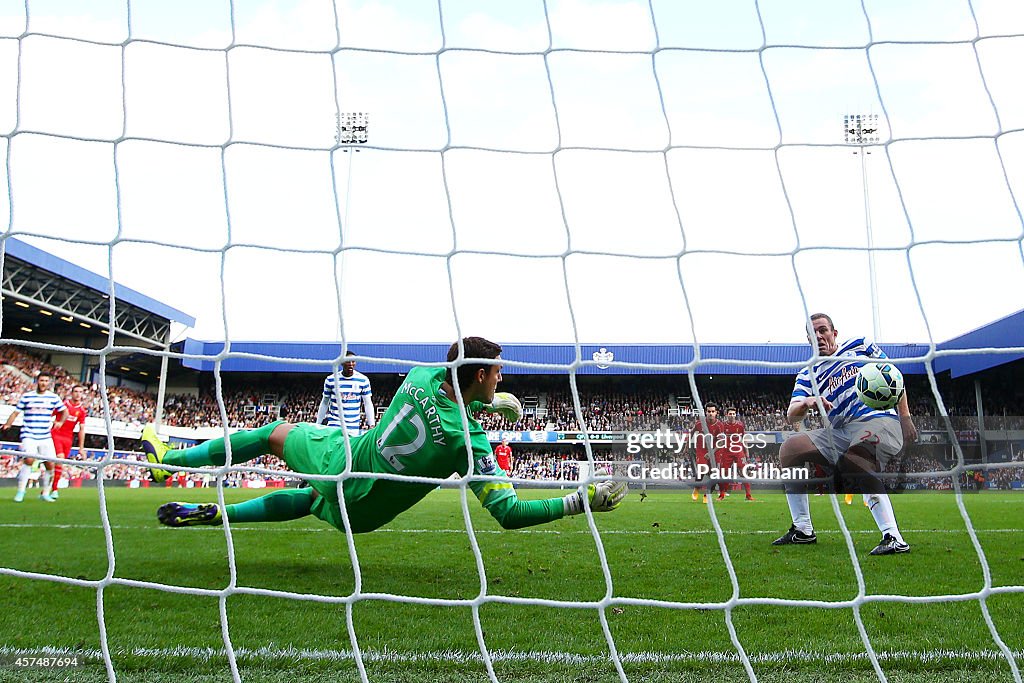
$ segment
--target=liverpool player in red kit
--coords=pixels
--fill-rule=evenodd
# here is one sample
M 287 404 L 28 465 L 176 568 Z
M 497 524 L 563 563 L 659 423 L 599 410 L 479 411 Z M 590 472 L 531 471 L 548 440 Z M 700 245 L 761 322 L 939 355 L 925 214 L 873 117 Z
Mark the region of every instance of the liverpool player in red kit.
M 511 463 L 510 461 L 512 450 L 510 446 L 508 437 L 504 437 L 501 443 L 494 450 L 495 457 L 499 467 L 505 472 L 507 473 L 511 472 Z
M 726 418 L 723 424 L 723 431 L 727 439 L 727 445 L 724 464 L 720 462 L 720 467 L 726 468 L 735 466 L 740 473 L 747 462 L 747 448 L 745 440 L 745 424 L 737 419 L 737 410 L 731 407 L 726 409 Z M 751 501 L 756 500 L 752 497 L 749 483 L 744 481 L 741 485 L 745 488 L 746 500 Z M 737 484 L 723 484 L 724 489 L 720 489 L 719 499 L 723 499 L 729 487 L 738 485 Z
M 708 444 L 715 448 L 716 467 L 722 467 L 722 458 L 726 451 L 725 447 L 720 447 L 724 441 L 723 434 L 724 424 L 718 417 L 718 406 L 710 401 L 704 405 L 708 430 L 705 432 L 703 423 L 699 418 L 691 431 L 690 443 L 695 445 L 695 473 L 698 465 L 710 466 L 708 459 Z M 704 486 L 698 486 L 693 489 L 692 498 L 694 502 L 698 502 L 698 495 L 704 491 L 703 502 L 707 503 L 707 494 Z M 720 484 L 720 491 L 724 491 L 723 484 Z
M 76 385 L 72 389 L 70 398 L 64 400 L 64 405 L 67 410 L 68 415 L 61 427 L 52 429 L 51 434 L 57 457 L 69 458 L 75 431 L 78 430 L 78 450 L 80 454 L 84 452 L 86 410 L 83 404 L 85 389 L 83 385 Z M 63 471 L 62 463 L 58 462 L 54 465 L 53 476 L 53 481 L 51 497 L 56 499 L 59 495 L 58 485 Z

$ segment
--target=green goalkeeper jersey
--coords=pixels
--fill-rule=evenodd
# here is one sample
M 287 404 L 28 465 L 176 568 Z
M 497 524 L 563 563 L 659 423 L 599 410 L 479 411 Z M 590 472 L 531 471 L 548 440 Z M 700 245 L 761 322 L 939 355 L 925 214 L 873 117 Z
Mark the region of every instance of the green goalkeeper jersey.
M 445 368 L 418 367 L 410 371 L 382 418 L 374 428 L 350 441 L 353 459 L 353 471 L 387 473 L 446 479 L 454 474 L 465 476 L 472 462 L 473 474 L 505 476 L 505 472 L 498 467 L 485 432 L 472 413 L 483 409 L 483 404 L 473 402 L 462 412 L 453 396 L 449 397 L 440 389 L 445 377 Z M 436 484 L 368 478 L 350 478 L 343 483 L 345 501 L 353 531 L 368 531 L 378 528 L 412 506 L 436 488 Z M 471 481 L 468 485 L 481 503 L 504 528 L 518 528 L 547 522 L 564 516 L 562 498 L 528 501 L 519 500 L 511 483 L 494 481 Z M 346 459 L 342 430 L 326 430 L 325 438 L 332 440 L 327 474 L 339 474 L 344 470 Z M 313 482 L 314 486 L 330 499 L 338 500 L 333 482 Z M 470 450 L 466 446 L 464 420 L 468 427 Z

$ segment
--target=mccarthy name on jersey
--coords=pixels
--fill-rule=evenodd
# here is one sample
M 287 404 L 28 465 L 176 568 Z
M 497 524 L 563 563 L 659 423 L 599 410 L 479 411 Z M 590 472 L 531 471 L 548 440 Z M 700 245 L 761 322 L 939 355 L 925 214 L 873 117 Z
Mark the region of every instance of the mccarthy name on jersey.
M 804 368 L 798 373 L 791 401 L 797 401 L 815 395 L 814 386 L 815 380 L 821 392 L 821 396 L 832 404 L 832 408 L 828 413 L 829 424 L 835 429 L 856 420 L 864 420 L 880 417 L 898 419 L 895 409 L 881 410 L 870 408 L 859 400 L 855 386 L 857 374 L 865 359 L 880 359 L 888 357 L 876 344 L 864 337 L 844 341 L 829 360 L 819 361 L 814 368 Z
M 432 441 L 439 446 L 447 446 L 444 430 L 436 404 L 436 400 L 426 388 L 410 381 L 406 381 L 399 389 L 395 396 L 408 395 L 415 403 L 419 405 L 423 415 L 426 419 Z M 399 413 L 399 421 L 412 411 L 412 407 L 407 403 Z M 423 425 L 422 421 L 418 416 L 414 416 L 413 420 L 418 421 L 421 429 Z

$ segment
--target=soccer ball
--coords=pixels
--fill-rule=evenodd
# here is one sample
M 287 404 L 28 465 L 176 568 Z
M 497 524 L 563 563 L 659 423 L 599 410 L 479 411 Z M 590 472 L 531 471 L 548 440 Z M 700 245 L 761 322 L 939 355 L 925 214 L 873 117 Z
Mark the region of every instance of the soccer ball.
M 896 366 L 888 362 L 868 363 L 860 368 L 855 383 L 858 396 L 861 401 L 870 408 L 882 410 L 891 409 L 898 403 L 904 392 L 904 380 L 902 374 Z

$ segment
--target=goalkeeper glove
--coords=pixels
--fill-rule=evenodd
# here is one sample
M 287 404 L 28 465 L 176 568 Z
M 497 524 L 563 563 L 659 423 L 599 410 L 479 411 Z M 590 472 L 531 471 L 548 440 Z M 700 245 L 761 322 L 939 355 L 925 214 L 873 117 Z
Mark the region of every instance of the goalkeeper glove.
M 508 420 L 512 423 L 518 422 L 521 418 L 523 413 L 523 409 L 521 403 L 513 394 L 505 392 L 496 392 L 491 404 L 485 406 L 486 411 L 492 413 L 497 413 Z
M 564 514 L 567 516 L 581 514 L 584 510 L 584 501 L 588 502 L 591 510 L 595 512 L 605 512 L 613 510 L 617 507 L 628 493 L 628 487 L 627 482 L 603 481 L 582 487 L 575 492 L 563 498 Z

